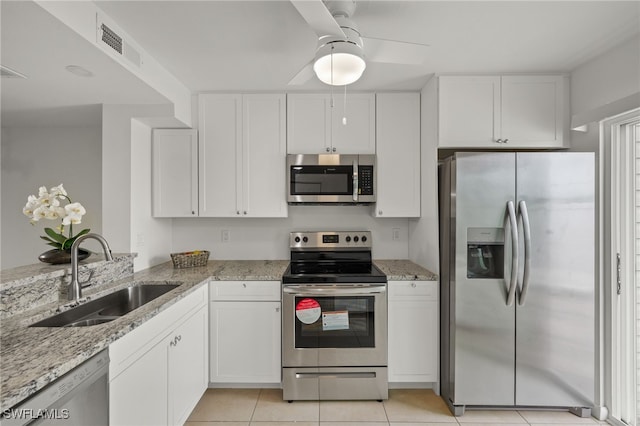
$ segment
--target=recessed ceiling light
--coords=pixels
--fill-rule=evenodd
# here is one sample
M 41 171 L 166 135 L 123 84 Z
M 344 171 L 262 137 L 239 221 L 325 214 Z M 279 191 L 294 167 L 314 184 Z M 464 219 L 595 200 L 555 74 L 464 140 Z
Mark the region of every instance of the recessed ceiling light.
M 5 66 L 1 65 L 0 66 L 0 73 L 1 77 L 6 78 L 20 78 L 25 79 L 28 77 L 27 76 L 23 74 Z
M 66 70 L 75 75 L 82 77 L 93 77 L 94 75 L 92 72 L 81 66 L 77 65 L 67 65 L 65 68 Z

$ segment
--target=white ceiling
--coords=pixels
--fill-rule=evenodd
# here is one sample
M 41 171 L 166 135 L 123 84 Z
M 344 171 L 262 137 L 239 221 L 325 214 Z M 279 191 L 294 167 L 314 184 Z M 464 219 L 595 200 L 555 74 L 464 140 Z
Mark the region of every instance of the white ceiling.
M 353 18 L 364 36 L 383 38 L 430 44 L 429 52 L 422 65 L 414 66 L 370 63 L 362 79 L 349 87 L 358 90 L 393 89 L 420 89 L 431 73 L 555 72 L 570 71 L 583 62 L 640 32 L 640 2 L 584 1 L 504 1 L 496 2 L 474 1 L 393 1 L 359 0 Z M 98 1 L 99 5 L 153 56 L 194 92 L 224 90 L 296 90 L 286 84 L 314 55 L 317 37 L 288 0 L 268 1 Z M 327 89 L 314 78 L 299 90 Z
M 420 89 L 432 73 L 518 73 L 567 72 L 612 47 L 632 37 L 640 37 L 640 1 L 545 1 L 527 2 L 360 0 L 353 18 L 364 36 L 384 38 L 429 44 L 428 54 L 422 65 L 369 64 L 361 80 L 350 86 L 350 90 L 389 90 Z M 137 1 L 97 1 L 99 6 L 146 51 L 194 92 L 215 91 L 257 91 L 328 90 L 314 78 L 303 86 L 291 87 L 286 84 L 314 55 L 317 37 L 288 0 L 238 1 Z M 164 103 L 165 99 L 115 63 L 103 53 L 30 1 L 0 1 L 2 17 L 0 63 L 28 75 L 28 80 L 2 78 L 2 125 L 28 125 L 40 121 L 69 123 L 96 120 L 99 103 Z M 84 65 L 97 75 L 92 78 L 77 77 L 63 70 L 68 64 Z

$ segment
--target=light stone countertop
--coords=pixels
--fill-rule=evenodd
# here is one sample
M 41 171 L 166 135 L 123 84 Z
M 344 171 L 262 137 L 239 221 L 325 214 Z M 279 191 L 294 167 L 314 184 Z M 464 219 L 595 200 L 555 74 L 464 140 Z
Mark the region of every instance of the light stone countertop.
M 210 260 L 206 266 L 180 269 L 174 269 L 170 261 L 136 273 L 131 276 L 100 287 L 99 292 L 92 294 L 88 288 L 85 295 L 95 298 L 122 288 L 141 283 L 152 284 L 177 283 L 181 286 L 116 320 L 96 326 L 68 328 L 40 327 L 29 328 L 29 324 L 57 313 L 60 302 L 50 303 L 28 311 L 3 319 L 0 325 L 0 411 L 9 409 L 109 346 L 113 342 L 163 311 L 210 280 L 252 280 L 279 281 L 289 264 L 289 260 Z M 389 280 L 437 280 L 436 275 L 408 260 L 374 260 L 375 264 L 387 275 Z M 3 275 L 3 281 L 9 280 Z
M 429 281 L 438 281 L 438 275 L 426 269 L 407 259 L 395 260 L 389 260 L 380 259 L 372 261 L 387 276 L 388 281 L 410 281 L 414 280 Z

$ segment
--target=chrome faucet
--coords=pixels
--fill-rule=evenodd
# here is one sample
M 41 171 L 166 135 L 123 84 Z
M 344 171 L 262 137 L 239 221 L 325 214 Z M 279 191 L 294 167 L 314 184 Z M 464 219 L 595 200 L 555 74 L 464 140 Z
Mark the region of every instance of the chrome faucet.
M 78 236 L 71 247 L 71 256 L 72 278 L 68 288 L 68 300 L 73 300 L 78 301 L 82 296 L 82 288 L 89 286 L 88 282 L 91 277 L 81 284 L 78 280 L 78 250 L 80 245 L 84 240 L 92 238 L 98 241 L 102 246 L 106 260 L 111 261 L 113 260 L 110 248 L 106 240 L 101 235 L 93 233 Z

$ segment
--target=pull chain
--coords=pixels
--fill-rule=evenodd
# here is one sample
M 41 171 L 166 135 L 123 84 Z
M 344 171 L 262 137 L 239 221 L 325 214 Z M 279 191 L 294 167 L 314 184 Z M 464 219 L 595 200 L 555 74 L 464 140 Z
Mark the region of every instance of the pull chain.
M 332 108 L 334 107 L 334 103 L 333 88 L 334 87 L 333 82 L 333 73 L 334 69 L 333 60 L 333 53 L 334 47 L 335 46 L 331 45 L 330 60 L 331 63 L 330 68 L 331 85 L 330 92 L 330 98 L 331 96 L 330 103 L 330 107 Z
M 347 86 L 345 83 L 344 88 L 344 94 L 343 103 L 344 101 L 343 108 L 343 113 L 342 124 L 346 126 L 347 125 L 346 108 L 347 104 L 346 100 Z

